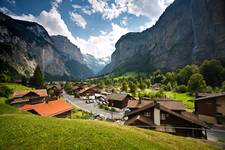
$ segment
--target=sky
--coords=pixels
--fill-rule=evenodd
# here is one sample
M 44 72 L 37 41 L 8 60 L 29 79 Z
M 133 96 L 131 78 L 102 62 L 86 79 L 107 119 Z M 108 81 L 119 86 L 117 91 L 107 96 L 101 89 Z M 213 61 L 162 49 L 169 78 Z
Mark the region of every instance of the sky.
M 87 53 L 93 55 L 97 58 L 102 58 L 110 56 L 115 50 L 115 44 L 121 36 L 129 32 L 139 32 L 151 27 L 158 19 L 163 12 L 174 0 L 0 0 L 0 11 L 16 19 L 25 20 L 39 23 L 47 30 L 50 35 L 61 35 L 65 36 L 74 44 L 78 46 L 83 54 Z

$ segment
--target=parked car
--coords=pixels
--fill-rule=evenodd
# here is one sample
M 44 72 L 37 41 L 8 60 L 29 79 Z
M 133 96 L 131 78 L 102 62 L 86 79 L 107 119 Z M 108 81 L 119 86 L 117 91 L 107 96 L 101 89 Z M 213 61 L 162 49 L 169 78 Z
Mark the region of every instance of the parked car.
M 89 104 L 91 102 L 88 100 L 86 100 L 85 103 Z

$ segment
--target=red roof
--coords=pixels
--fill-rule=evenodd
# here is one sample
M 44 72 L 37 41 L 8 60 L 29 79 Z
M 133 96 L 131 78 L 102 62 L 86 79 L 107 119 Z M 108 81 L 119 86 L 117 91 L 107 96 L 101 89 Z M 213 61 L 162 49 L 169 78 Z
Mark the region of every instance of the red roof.
M 56 100 L 52 101 L 48 101 L 48 103 L 46 102 L 44 102 L 36 104 L 27 104 L 21 107 L 20 109 L 26 111 L 32 110 L 36 111 L 39 115 L 44 116 L 55 116 L 62 113 L 69 111 L 73 109 L 73 106 L 72 105 L 68 103 L 63 100 Z
M 168 100 L 158 100 L 157 102 L 161 104 L 163 106 L 169 108 L 167 109 L 176 110 L 184 110 L 184 103 L 183 105 L 182 101 Z M 136 109 L 137 107 L 137 109 L 147 105 L 151 103 L 155 103 L 154 102 L 153 100 L 141 100 L 141 104 L 139 101 L 140 100 L 129 100 L 127 106 L 127 108 Z
M 22 97 L 27 94 L 31 92 L 35 93 L 41 97 L 47 97 L 48 96 L 47 91 L 46 89 L 37 89 L 35 90 L 17 90 L 13 93 L 13 97 Z

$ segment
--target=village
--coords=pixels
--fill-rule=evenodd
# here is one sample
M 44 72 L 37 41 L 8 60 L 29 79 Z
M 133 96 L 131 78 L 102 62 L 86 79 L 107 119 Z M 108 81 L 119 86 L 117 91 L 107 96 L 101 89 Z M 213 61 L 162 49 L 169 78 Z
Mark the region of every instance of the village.
M 218 138 L 224 138 L 224 132 L 220 132 L 225 129 L 225 93 L 209 94 L 200 93 L 195 97 L 194 104 L 194 112 L 187 112 L 182 101 L 162 98 L 158 99 L 154 99 L 143 97 L 136 98 L 124 92 L 118 92 L 110 93 L 102 90 L 96 85 L 90 85 L 86 83 L 78 82 L 79 83 L 73 82 L 68 83 L 62 82 L 51 82 L 46 85 L 44 89 L 20 90 L 14 91 L 12 98 L 7 102 L 11 105 L 23 111 L 27 111 L 35 115 L 62 118 L 73 118 L 72 116 L 74 109 L 78 109 L 89 114 L 89 116 L 85 119 L 98 120 L 104 120 L 117 123 L 117 124 L 133 126 L 172 134 L 181 136 L 198 138 L 203 139 L 210 139 L 214 140 Z

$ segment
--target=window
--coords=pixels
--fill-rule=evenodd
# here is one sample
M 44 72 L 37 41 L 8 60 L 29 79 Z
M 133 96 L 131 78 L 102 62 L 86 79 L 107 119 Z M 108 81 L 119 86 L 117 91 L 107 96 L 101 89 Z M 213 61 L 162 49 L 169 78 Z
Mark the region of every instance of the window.
M 151 115 L 151 113 L 149 112 L 145 112 L 144 115 L 146 117 L 150 117 Z
M 166 120 L 166 114 L 163 114 L 162 112 L 161 116 L 161 120 Z

